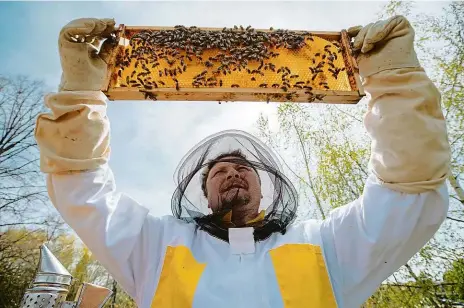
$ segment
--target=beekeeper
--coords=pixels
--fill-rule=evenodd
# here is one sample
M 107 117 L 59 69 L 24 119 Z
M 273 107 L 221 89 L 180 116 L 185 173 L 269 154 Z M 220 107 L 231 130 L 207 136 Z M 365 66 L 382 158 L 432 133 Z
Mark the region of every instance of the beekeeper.
M 176 171 L 177 188 L 172 199 L 173 216 L 155 217 L 144 207 L 117 189 L 112 171 L 108 165 L 110 153 L 110 126 L 106 112 L 107 99 L 100 90 L 106 75 L 109 46 L 103 45 L 99 54 L 89 49 L 89 45 L 72 39 L 76 34 L 86 38 L 106 39 L 114 29 L 114 19 L 76 19 L 63 28 L 59 37 L 59 50 L 63 72 L 59 92 L 46 95 L 45 103 L 51 112 L 38 116 L 35 134 L 41 153 L 41 170 L 47 174 L 48 193 L 53 204 L 98 259 L 136 302 L 141 307 L 359 307 L 387 277 L 408 261 L 436 232 L 446 217 L 449 202 L 445 181 L 449 172 L 450 152 L 445 122 L 440 106 L 440 94 L 420 65 L 413 47 L 414 31 L 405 17 L 397 16 L 384 21 L 348 30 L 354 38 L 354 49 L 359 51 L 358 62 L 364 88 L 370 97 L 364 123 L 372 142 L 370 162 L 371 171 L 360 198 L 335 210 L 323 221 L 308 220 L 294 223 L 298 199 L 294 187 L 282 173 L 275 155 L 261 142 L 249 134 L 239 131 L 220 132 L 203 140 L 184 157 Z

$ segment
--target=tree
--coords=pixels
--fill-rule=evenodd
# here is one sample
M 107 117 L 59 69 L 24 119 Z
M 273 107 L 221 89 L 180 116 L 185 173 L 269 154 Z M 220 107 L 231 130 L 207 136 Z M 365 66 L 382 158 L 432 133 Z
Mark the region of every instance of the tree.
M 38 167 L 38 153 L 33 134 L 37 115 L 43 110 L 43 83 L 35 81 L 31 81 L 24 77 L 19 77 L 15 79 L 0 76 L 0 231 L 2 227 L 28 225 L 42 225 L 50 220 L 49 213 L 41 211 L 47 202 L 42 176 Z

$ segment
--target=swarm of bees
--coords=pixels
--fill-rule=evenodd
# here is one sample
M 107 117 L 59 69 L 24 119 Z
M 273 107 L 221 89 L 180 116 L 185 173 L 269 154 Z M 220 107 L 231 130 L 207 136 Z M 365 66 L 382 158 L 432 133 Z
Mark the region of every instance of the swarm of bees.
M 311 54 L 305 53 L 305 73 L 300 70 L 294 72 L 290 69 L 291 65 L 282 65 L 282 60 L 278 60 L 281 53 L 297 54 L 302 48 L 306 48 L 318 38 L 309 32 L 299 32 L 284 30 L 257 31 L 251 27 L 235 26 L 231 28 L 224 28 L 220 31 L 213 31 L 179 25 L 170 30 L 145 30 L 135 31 L 130 35 L 129 44 L 116 58 L 117 77 L 120 87 L 138 88 L 144 94 L 146 99 L 157 99 L 152 91 L 158 88 L 175 88 L 178 92 L 183 87 L 190 88 L 219 87 L 238 88 L 244 84 L 239 81 L 248 80 L 247 87 L 267 89 L 280 89 L 285 98 L 290 100 L 298 90 L 304 90 L 309 102 L 322 98 L 313 94 L 313 89 L 330 89 L 329 77 L 336 80 L 345 69 L 342 61 L 338 61 L 342 48 L 337 41 L 328 42 L 324 47 L 313 50 Z M 229 74 L 234 76 L 231 83 Z M 273 73 L 274 78 L 267 78 Z M 184 76 L 189 76 L 188 82 Z

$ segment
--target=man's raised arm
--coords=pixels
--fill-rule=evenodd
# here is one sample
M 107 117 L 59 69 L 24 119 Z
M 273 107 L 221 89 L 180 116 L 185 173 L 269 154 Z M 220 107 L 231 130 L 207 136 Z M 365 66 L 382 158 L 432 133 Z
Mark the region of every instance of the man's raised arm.
M 365 127 L 372 140 L 370 165 L 371 175 L 366 182 L 363 194 L 358 200 L 335 210 L 323 223 L 321 229 L 325 255 L 335 291 L 342 307 L 358 307 L 377 289 L 381 282 L 403 265 L 434 235 L 446 217 L 448 206 L 448 195 L 445 182 L 449 171 L 450 153 L 445 121 L 441 109 L 439 92 L 420 66 L 413 48 L 414 32 L 408 21 L 401 15 L 386 20 L 348 31 L 355 35 L 354 49 L 361 51 L 358 59 L 360 72 L 365 90 L 371 96 L 364 120 Z
M 105 42 L 99 54 L 95 54 L 91 46 L 81 40 L 97 39 L 94 43 L 98 46 L 98 38 L 108 38 L 114 29 L 115 20 L 86 18 L 75 20 L 64 27 L 60 33 L 59 46 L 63 74 L 58 93 L 47 94 L 44 102 L 51 112 L 39 115 L 36 124 L 35 135 L 40 151 L 41 171 L 47 174 L 48 193 L 52 202 L 64 219 L 90 249 L 96 257 L 131 296 L 136 297 L 137 279 L 141 280 L 137 269 L 133 268 L 134 259 L 140 258 L 138 252 L 146 241 L 144 229 L 156 227 L 152 224 L 146 227 L 148 210 L 127 196 L 116 191 L 113 175 L 107 164 L 110 152 L 110 127 L 106 112 L 106 96 L 99 90 L 106 75 L 106 59 L 110 47 L 109 42 Z M 151 240 L 156 244 L 157 236 L 155 231 Z

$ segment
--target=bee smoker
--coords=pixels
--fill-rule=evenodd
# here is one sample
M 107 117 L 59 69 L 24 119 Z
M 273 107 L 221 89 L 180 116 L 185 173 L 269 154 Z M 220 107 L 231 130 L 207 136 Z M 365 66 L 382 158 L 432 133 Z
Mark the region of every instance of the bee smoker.
M 99 308 L 103 306 L 109 298 L 112 293 L 109 289 L 87 283 L 82 284 L 76 296 L 76 301 L 66 301 L 66 297 L 68 293 L 73 277 L 50 251 L 45 245 L 41 245 L 40 250 L 40 257 L 38 271 L 30 289 L 27 289 L 20 304 L 19 308 L 88 308 L 92 307 Z

